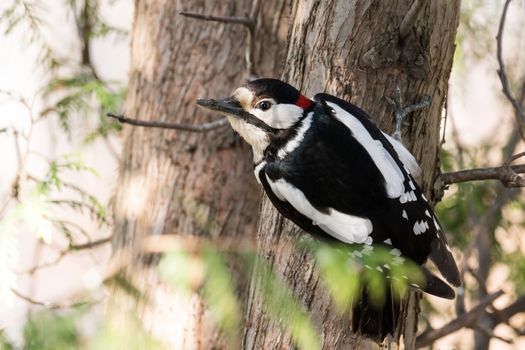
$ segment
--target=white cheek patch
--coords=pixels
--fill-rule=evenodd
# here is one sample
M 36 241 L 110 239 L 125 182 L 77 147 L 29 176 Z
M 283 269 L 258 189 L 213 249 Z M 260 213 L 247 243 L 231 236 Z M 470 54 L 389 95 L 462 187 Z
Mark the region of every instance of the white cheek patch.
M 298 106 L 294 104 L 274 104 L 269 110 L 263 111 L 257 108 L 253 108 L 247 111 L 261 120 L 266 124 L 274 128 L 279 129 L 286 129 L 290 127 L 296 123 L 302 118 L 303 114 L 303 109 Z
M 346 243 L 364 243 L 371 244 L 372 242 L 369 236 L 373 229 L 371 221 L 367 218 L 349 215 L 330 208 L 328 213 L 321 212 L 312 206 L 302 191 L 284 180 L 280 179 L 274 182 L 267 175 L 267 180 L 273 192 L 280 200 L 289 202 L 297 211 L 311 219 L 313 224 L 318 226 L 330 235 L 339 240 Z

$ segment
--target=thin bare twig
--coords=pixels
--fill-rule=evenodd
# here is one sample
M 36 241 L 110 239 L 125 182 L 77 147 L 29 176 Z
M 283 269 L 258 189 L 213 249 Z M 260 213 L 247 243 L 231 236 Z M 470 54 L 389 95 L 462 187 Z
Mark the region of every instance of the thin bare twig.
M 184 16 L 202 20 L 220 22 L 218 23 L 240 24 L 246 27 L 247 31 L 246 59 L 246 67 L 249 79 L 254 79 L 257 75 L 254 68 L 255 35 L 257 24 L 257 20 L 260 4 L 260 0 L 253 0 L 252 7 L 248 17 L 231 17 L 223 16 L 205 15 L 183 11 L 178 13 Z
M 480 301 L 479 304 L 467 312 L 461 315 L 443 327 L 426 332 L 417 337 L 416 344 L 416 348 L 420 348 L 431 344 L 437 340 L 462 328 L 471 326 L 485 310 L 489 306 L 504 293 L 500 290 L 487 296 Z
M 509 166 L 512 162 L 520 158 L 525 156 L 525 152 L 521 152 L 519 153 L 518 153 L 509 157 L 508 159 L 504 164 L 505 166 Z
M 410 8 L 404 17 L 400 25 L 399 32 L 400 39 L 402 40 L 406 38 L 417 19 L 421 10 L 423 7 L 424 1 L 420 0 L 414 0 Z
M 109 236 L 101 239 L 99 239 L 94 241 L 90 241 L 86 243 L 80 244 L 70 244 L 68 249 L 71 251 L 76 251 L 90 249 L 95 248 L 108 243 L 112 241 L 112 235 Z
M 496 37 L 497 45 L 497 57 L 499 68 L 497 72 L 501 82 L 503 92 L 506 97 L 511 103 L 515 111 L 517 118 L 518 123 L 525 123 L 525 114 L 517 100 L 513 97 L 510 88 L 503 60 L 502 47 L 503 35 L 507 12 L 511 0 L 506 0 L 503 9 L 499 25 L 498 33 Z
M 31 275 L 40 270 L 46 268 L 50 267 L 55 266 L 62 261 L 63 258 L 67 255 L 67 251 L 61 251 L 58 256 L 54 259 L 50 261 L 36 265 L 26 270 L 21 272 L 21 273 L 25 274 L 29 274 Z
M 227 124 L 227 120 L 224 118 L 220 119 L 210 122 L 199 125 L 193 125 L 177 123 L 173 123 L 156 121 L 152 121 L 133 119 L 111 113 L 107 113 L 107 116 L 115 119 L 122 123 L 138 126 L 156 128 L 162 128 L 166 129 L 186 131 L 191 132 L 206 132 L 217 129 Z
M 45 307 L 49 309 L 54 309 L 52 310 L 59 309 L 72 308 L 87 305 L 91 305 L 96 302 L 88 301 L 78 302 L 69 304 L 65 304 L 48 302 L 39 301 L 25 295 L 13 288 L 11 288 L 12 293 L 16 295 L 19 298 L 31 304 Z
M 92 249 L 110 242 L 113 236 L 111 236 L 97 240 L 81 244 L 70 244 L 68 248 L 60 251 L 58 256 L 54 259 L 45 263 L 40 264 L 32 267 L 26 270 L 21 273 L 28 274 L 32 274 L 41 269 L 54 266 L 58 264 L 67 254 L 82 250 Z
M 250 28 L 254 25 L 253 21 L 249 18 L 245 17 L 234 17 L 220 16 L 206 15 L 194 13 L 184 11 L 180 11 L 179 14 L 186 17 L 203 20 L 208 21 L 212 21 L 222 23 L 240 24 L 246 26 Z

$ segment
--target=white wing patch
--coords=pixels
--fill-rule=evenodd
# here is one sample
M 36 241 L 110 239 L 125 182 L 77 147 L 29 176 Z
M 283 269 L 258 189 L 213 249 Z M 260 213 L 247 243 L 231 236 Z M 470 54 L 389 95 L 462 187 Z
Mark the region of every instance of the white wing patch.
M 394 148 L 398 156 L 401 161 L 406 167 L 409 172 L 410 173 L 417 177 L 420 174 L 421 170 L 416 160 L 412 154 L 404 147 L 402 143 L 399 142 L 386 133 L 382 132 L 383 134 Z
M 427 231 L 429 228 L 428 222 L 425 220 L 421 220 L 423 221 L 417 221 L 415 222 L 413 227 L 413 231 L 415 235 L 418 235 Z
M 302 191 L 284 180 L 280 179 L 274 182 L 267 176 L 268 182 L 273 192 L 280 200 L 288 202 L 299 212 L 312 220 L 313 224 L 318 226 L 333 237 L 345 243 L 367 243 L 370 241 L 368 238 L 373 229 L 371 221 L 366 218 L 358 217 L 346 214 L 330 208 L 328 213 L 321 212 L 312 206 Z
M 287 142 L 285 146 L 278 151 L 278 157 L 282 159 L 283 158 L 297 148 L 303 139 L 305 134 L 311 125 L 313 112 L 310 112 L 307 116 L 302 122 L 301 127 L 297 130 L 297 134 L 292 139 Z
M 354 137 L 364 148 L 369 154 L 385 180 L 387 194 L 389 198 L 399 198 L 404 191 L 404 176 L 395 161 L 387 150 L 377 140 L 373 139 L 361 122 L 351 114 L 344 110 L 336 104 L 328 102 L 327 104 L 334 110 L 334 114 L 336 118 L 347 126 L 351 130 Z

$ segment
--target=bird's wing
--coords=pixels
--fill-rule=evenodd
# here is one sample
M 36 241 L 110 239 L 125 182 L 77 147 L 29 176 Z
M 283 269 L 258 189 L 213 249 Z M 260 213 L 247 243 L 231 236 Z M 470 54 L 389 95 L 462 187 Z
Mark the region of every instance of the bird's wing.
M 301 189 L 297 187 L 292 183 L 283 178 L 273 179 L 264 174 L 270 190 L 280 202 L 287 202 L 298 212 L 311 220 L 312 225 L 319 227 L 320 229 L 334 238 L 345 243 L 372 243 L 369 236 L 372 232 L 372 223 L 367 217 L 361 217 L 342 212 L 330 207 L 316 208 L 305 195 Z
M 403 144 L 384 132 L 381 132 L 392 146 L 393 146 L 396 153 L 403 164 L 409 171 L 414 177 L 420 176 L 421 170 L 414 156 L 405 148 Z
M 384 178 L 386 191 L 389 198 L 389 204 L 383 208 L 381 214 L 371 210 L 369 215 L 364 214 L 376 225 L 382 225 L 389 233 L 389 237 L 395 246 L 401 246 L 402 252 L 421 264 L 429 255 L 448 282 L 456 285 L 460 284 L 459 272 L 443 232 L 429 204 L 412 176 L 419 168 L 412 155 L 398 142 L 388 137 L 371 122 L 366 113 L 357 107 L 336 97 L 326 94 L 318 94 L 313 98 L 325 108 L 325 112 L 348 127 L 352 135 L 367 152 Z M 407 234 L 412 234 L 411 239 L 407 239 Z
M 418 176 L 420 171 L 419 165 L 411 153 L 399 142 L 387 134 L 378 129 L 363 110 L 356 106 L 348 102 L 331 95 L 323 93 L 321 93 L 314 96 L 314 100 L 322 104 L 331 108 L 334 104 L 347 113 L 341 113 L 339 112 L 338 117 L 342 119 L 350 118 L 350 120 L 354 119 L 360 123 L 373 140 L 379 141 L 386 151 L 394 157 L 398 166 L 402 165 L 410 173 L 415 176 Z

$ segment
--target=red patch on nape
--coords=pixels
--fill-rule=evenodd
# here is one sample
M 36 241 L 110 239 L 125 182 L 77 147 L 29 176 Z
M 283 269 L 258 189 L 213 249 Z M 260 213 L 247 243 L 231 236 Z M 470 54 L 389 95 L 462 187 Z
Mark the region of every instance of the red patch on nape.
M 303 95 L 300 95 L 296 101 L 295 104 L 300 107 L 304 110 L 310 110 L 314 104 L 314 102 Z

